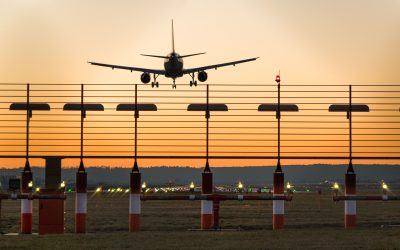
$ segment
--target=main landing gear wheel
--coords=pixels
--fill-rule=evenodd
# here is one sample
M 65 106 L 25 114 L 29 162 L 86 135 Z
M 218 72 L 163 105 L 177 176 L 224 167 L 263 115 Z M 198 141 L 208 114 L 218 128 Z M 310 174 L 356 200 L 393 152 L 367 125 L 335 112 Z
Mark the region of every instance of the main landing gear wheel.
M 156 80 L 159 75 L 160 74 L 153 74 L 152 88 L 157 87 L 158 89 L 159 85 L 159 84 Z
M 190 87 L 194 86 L 192 85 L 197 86 L 197 81 L 193 79 L 195 79 L 195 73 L 191 73 L 189 74 L 192 79 L 190 82 Z

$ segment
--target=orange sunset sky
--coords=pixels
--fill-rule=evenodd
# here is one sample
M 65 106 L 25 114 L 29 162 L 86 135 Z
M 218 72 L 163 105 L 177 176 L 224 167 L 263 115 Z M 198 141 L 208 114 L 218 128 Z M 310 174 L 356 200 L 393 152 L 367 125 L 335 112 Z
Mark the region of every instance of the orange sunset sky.
M 294 1 L 240 0 L 165 1 L 161 0 L 138 1 L 68 0 L 18 0 L 0 2 L 0 89 L 14 89 L 1 92 L 1 114 L 0 155 L 5 155 L 7 150 L 23 151 L 24 119 L 23 112 L 7 111 L 11 102 L 24 101 L 25 86 L 17 84 L 32 83 L 32 101 L 46 101 L 52 105 L 51 117 L 40 111 L 32 120 L 32 132 L 79 132 L 79 113 L 59 111 L 63 103 L 79 101 L 80 84 L 107 84 L 103 86 L 87 86 L 87 102 L 103 102 L 107 110 L 101 115 L 88 114 L 87 126 L 101 126 L 109 128 L 88 128 L 87 132 L 104 132 L 104 135 L 88 135 L 86 143 L 85 151 L 103 150 L 112 155 L 130 154 L 117 151 L 132 151 L 132 141 L 121 139 L 132 139 L 132 117 L 128 114 L 116 116 L 115 107 L 118 102 L 133 102 L 133 86 L 120 84 L 140 84 L 140 73 L 90 66 L 86 61 L 162 69 L 162 59 L 141 57 L 139 53 L 165 55 L 171 51 L 171 19 L 175 19 L 175 48 L 180 55 L 207 51 L 207 55 L 185 58 L 186 68 L 225 62 L 252 57 L 260 57 L 257 61 L 208 71 L 211 102 L 227 102 L 232 110 L 211 119 L 212 126 L 243 127 L 214 130 L 234 133 L 246 131 L 276 133 L 274 114 L 261 114 L 256 111 L 258 103 L 276 103 L 275 88 L 274 76 L 281 69 L 283 90 L 310 90 L 343 91 L 319 94 L 308 92 L 282 94 L 283 102 L 299 103 L 300 112 L 281 119 L 286 133 L 312 131 L 326 134 L 319 136 L 288 136 L 281 139 L 314 139 L 318 142 L 288 142 L 283 146 L 295 146 L 287 151 L 305 152 L 305 155 L 327 155 L 316 151 L 341 151 L 337 155 L 347 156 L 347 141 L 323 142 L 332 139 L 346 140 L 347 136 L 333 136 L 334 132 L 346 133 L 347 123 L 345 115 L 327 113 L 328 103 L 347 103 L 347 86 L 327 87 L 283 86 L 309 84 L 325 85 L 334 84 L 353 84 L 378 85 L 374 87 L 353 87 L 357 91 L 394 91 L 378 93 L 365 92 L 355 93 L 356 102 L 367 103 L 376 113 L 357 115 L 354 127 L 364 129 L 355 133 L 376 133 L 375 126 L 389 136 L 358 136 L 354 145 L 372 147 L 353 150 L 372 152 L 380 156 L 380 152 L 392 152 L 391 156 L 398 156 L 400 136 L 389 135 L 399 133 L 399 99 L 400 87 L 379 87 L 386 84 L 400 84 L 400 0 L 350 0 L 327 1 L 305 0 Z M 181 155 L 182 147 L 202 156 L 204 141 L 176 141 L 154 140 L 172 138 L 165 135 L 155 135 L 150 132 L 204 132 L 204 115 L 185 111 L 188 102 L 205 102 L 205 85 L 199 86 L 190 93 L 189 76 L 177 79 L 178 89 L 187 92 L 174 92 L 171 88 L 172 80 L 159 76 L 160 89 L 152 91 L 150 86 L 139 86 L 140 95 L 149 97 L 139 97 L 139 101 L 156 103 L 161 111 L 154 114 L 144 114 L 140 118 L 141 126 L 163 127 L 141 130 L 151 133 L 142 137 L 152 140 L 142 142 L 142 151 L 173 151 L 173 155 Z M 218 148 L 210 150 L 230 152 L 256 150 L 261 155 L 276 155 L 276 135 L 248 136 L 237 134 L 210 138 L 217 139 L 253 139 L 251 142 L 214 141 L 210 143 Z M 31 155 L 59 155 L 62 150 L 79 151 L 79 135 L 32 134 Z M 139 162 L 141 166 L 166 165 L 203 166 L 204 160 L 143 160 Z M 212 160 L 211 164 L 216 166 L 271 165 L 276 160 Z M 131 166 L 132 159 L 120 160 L 87 160 L 87 165 L 120 166 Z M 317 160 L 285 160 L 283 164 L 310 163 L 344 163 L 348 161 Z M 24 163 L 23 159 L 2 159 L 0 167 L 20 166 Z M 173 134 L 174 139 L 185 138 L 203 139 L 203 134 L 189 136 Z M 64 166 L 76 166 L 78 160 L 64 160 Z M 182 125 L 203 127 L 182 129 L 172 128 Z M 32 160 L 31 165 L 43 165 L 43 160 Z M 119 137 L 110 134 L 118 131 L 127 133 Z M 241 86 L 217 86 L 217 84 L 237 84 Z M 320 129 L 319 121 L 326 121 L 321 125 L 331 129 Z M 395 161 L 375 161 L 379 163 L 399 163 Z M 49 83 L 58 85 L 34 85 L 40 83 Z M 236 90 L 233 94 L 223 90 Z M 302 116 L 315 114 L 321 117 Z M 59 139 L 50 141 L 34 139 Z M 106 93 L 107 97 L 95 97 Z M 100 141 L 105 138 L 117 140 Z M 328 148 L 339 145 L 343 148 Z M 372 163 L 367 161 L 356 161 L 362 163 Z M 321 148 L 308 148 L 313 145 Z

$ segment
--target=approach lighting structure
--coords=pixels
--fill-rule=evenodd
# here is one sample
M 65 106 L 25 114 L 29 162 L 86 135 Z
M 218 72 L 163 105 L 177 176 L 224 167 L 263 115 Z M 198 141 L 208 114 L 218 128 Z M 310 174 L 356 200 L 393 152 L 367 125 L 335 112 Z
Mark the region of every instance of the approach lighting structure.
M 333 187 L 332 186 L 335 196 L 339 195 L 338 194 L 339 188 L 339 184 L 336 182 L 334 182 Z
M 238 186 L 238 192 L 241 193 L 243 192 L 243 185 L 241 181 L 239 181 L 238 184 L 237 188 Z
M 388 190 L 388 186 L 383 180 L 382 182 L 382 189 L 384 190 Z
M 189 189 L 190 187 L 190 193 L 194 193 L 195 186 L 193 180 L 190 184 Z
M 141 188 L 143 193 L 145 193 L 147 188 L 147 186 L 146 182 L 143 182 Z

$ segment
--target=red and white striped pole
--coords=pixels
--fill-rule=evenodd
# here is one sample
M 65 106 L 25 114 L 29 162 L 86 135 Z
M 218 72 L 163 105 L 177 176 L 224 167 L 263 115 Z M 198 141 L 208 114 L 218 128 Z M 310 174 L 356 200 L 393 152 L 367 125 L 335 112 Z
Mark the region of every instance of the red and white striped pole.
M 347 117 L 349 120 L 349 165 L 347 171 L 345 175 L 345 196 L 356 196 L 356 174 L 355 174 L 352 162 L 352 105 L 352 87 L 353 86 L 349 85 L 349 109 L 347 113 Z M 356 200 L 345 200 L 345 228 L 352 228 L 356 226 Z
M 273 230 L 275 230 L 282 229 L 284 224 L 284 200 L 273 200 Z M 281 169 L 280 162 L 278 162 L 278 164 L 277 168 L 274 173 L 273 178 L 273 196 L 275 197 L 280 196 L 284 196 L 284 174 Z
M 132 232 L 139 231 L 140 227 L 141 202 L 140 196 L 141 194 L 141 174 L 138 169 L 137 162 L 135 161 L 133 170 L 130 174 L 130 189 L 129 210 L 129 232 Z
M 206 163 L 205 168 L 202 174 L 202 194 L 213 194 L 213 179 L 211 170 L 209 166 L 209 120 L 210 116 L 209 103 L 209 86 L 207 83 L 206 100 L 206 110 L 205 114 L 206 122 Z M 208 230 L 212 228 L 213 224 L 213 200 L 201 200 L 201 230 Z
M 208 230 L 212 228 L 213 224 L 213 201 L 211 200 L 202 200 L 201 203 L 201 229 L 204 230 Z M 205 171 L 202 174 L 202 194 L 212 194 L 213 190 L 213 186 L 212 173 L 210 170 L 209 165 L 207 160 Z
M 33 183 L 32 182 L 33 178 L 30 166 L 29 159 L 29 127 L 30 119 L 32 115 L 32 111 L 30 108 L 30 86 L 31 85 L 27 84 L 27 96 L 26 109 L 27 113 L 26 122 L 26 160 L 25 165 L 23 171 L 21 175 L 21 193 L 28 194 L 32 192 Z M 21 234 L 32 234 L 32 200 L 26 199 L 21 199 Z
M 76 174 L 76 188 L 75 211 L 75 232 L 78 233 L 86 233 L 86 225 L 87 203 L 87 174 L 85 171 L 84 166 L 82 161 L 81 160 L 80 166 L 77 173 Z
M 280 160 L 280 135 L 281 113 L 280 90 L 280 72 L 276 77 L 275 81 L 277 82 L 278 86 L 278 104 L 276 112 L 276 116 L 278 123 L 278 160 L 277 167 L 274 173 L 273 178 L 273 197 L 280 196 L 284 196 L 284 175 L 282 171 Z M 284 224 L 284 200 L 273 200 L 273 230 L 282 229 Z
M 32 200 L 30 199 L 21 199 L 21 233 L 24 234 L 31 234 L 32 232 Z M 22 194 L 30 194 L 32 191 L 32 180 L 33 178 L 28 161 L 26 161 L 25 167 L 21 175 L 21 179 L 22 181 L 21 186 L 21 190 Z
M 356 225 L 356 201 L 354 200 L 345 200 L 345 228 L 354 228 Z M 352 166 L 352 164 L 350 161 L 350 165 L 348 170 L 346 174 L 345 175 L 345 196 L 355 196 L 356 194 L 356 175 Z

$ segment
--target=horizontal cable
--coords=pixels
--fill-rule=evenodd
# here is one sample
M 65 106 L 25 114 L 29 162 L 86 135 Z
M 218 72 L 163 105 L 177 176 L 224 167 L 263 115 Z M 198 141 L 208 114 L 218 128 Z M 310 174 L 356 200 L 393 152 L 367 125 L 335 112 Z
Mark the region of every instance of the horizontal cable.
M 180 132 L 175 133 L 169 132 L 162 133 L 160 132 L 138 132 L 138 135 L 181 135 L 179 134 L 186 135 L 205 135 L 205 133 L 193 132 L 192 133 Z M 277 133 L 261 133 L 239 132 L 234 133 L 222 132 L 210 132 L 209 135 L 277 135 Z M 297 135 L 301 136 L 302 135 L 306 136 L 310 135 L 331 136 L 336 135 L 349 136 L 345 133 L 328 133 L 330 134 L 322 133 L 281 133 L 281 135 Z M 374 133 L 352 133 L 353 136 L 363 135 L 374 136 L 400 136 L 400 134 L 389 133 L 378 133 L 380 134 Z M 49 134 L 72 135 L 74 134 L 77 135 L 81 133 L 77 132 L 30 132 L 30 135 L 38 134 L 43 135 Z M 111 134 L 126 135 L 132 135 L 132 133 L 112 132 L 106 132 L 107 135 Z M 90 135 L 103 135 L 106 133 L 94 132 L 85 132 L 85 134 Z M 14 132 L 11 134 L 25 134 L 25 132 Z M 12 133 L 8 132 L 0 132 L 0 134 L 6 134 L 8 135 Z
M 281 154 L 348 154 L 348 152 L 342 151 L 327 152 L 321 151 L 306 152 L 292 151 L 282 151 Z M 254 151 L 250 152 L 246 151 L 234 151 L 213 151 L 209 154 L 217 153 L 232 154 L 230 153 L 249 154 L 260 154 L 260 153 L 264 154 L 277 153 L 275 152 L 267 151 L 269 152 L 263 151 Z M 204 151 L 173 151 L 147 150 L 138 150 L 138 153 L 200 153 L 204 153 Z M 50 152 L 59 153 L 80 153 L 80 150 L 61 150 L 63 151 L 55 150 L 30 150 L 30 152 L 36 153 L 40 152 L 45 153 L 52 153 Z M 125 151 L 119 150 L 114 152 L 111 150 L 85 150 L 84 153 L 130 153 L 133 151 Z M 363 152 L 358 152 L 356 151 L 352 153 L 355 154 L 400 154 L 400 152 L 374 152 L 370 151 L 370 152 L 365 151 Z M 2 150 L 1 152 L 6 153 L 25 153 L 25 151 Z
M 348 139 L 290 139 L 292 140 L 281 139 L 281 142 L 330 142 L 348 142 Z M 150 138 L 140 138 L 139 141 L 205 141 L 205 138 L 200 139 L 198 138 L 156 138 L 158 139 Z M 235 139 L 227 138 L 225 139 L 209 139 L 209 141 L 228 141 L 249 142 L 265 142 L 278 141 L 275 139 Z M 40 138 L 30 138 L 30 141 L 79 141 L 81 138 L 50 138 L 46 139 Z M 131 139 L 123 138 L 86 138 L 83 140 L 88 141 L 134 141 L 133 136 Z M 400 140 L 378 140 L 374 139 L 370 140 L 353 140 L 351 141 L 355 142 L 359 141 L 366 142 L 400 142 Z M 0 138 L 0 142 L 2 140 L 10 141 L 9 140 L 21 141 L 25 141 L 25 138 Z M 133 135 L 132 133 L 128 135 Z
M 348 124 L 348 121 L 332 121 L 308 120 L 310 121 L 302 120 L 295 121 L 281 121 L 281 123 L 321 123 L 321 124 L 325 123 Z M 129 121 L 123 120 L 114 120 L 110 121 L 106 120 L 88 120 L 83 123 L 133 123 L 133 120 Z M 388 121 L 354 121 L 353 119 L 353 124 L 361 123 L 366 124 L 400 124 L 400 122 Z M 227 120 L 225 121 L 221 120 L 215 121 L 217 120 L 211 120 L 210 123 L 217 122 L 236 122 L 251 123 L 255 122 L 272 123 L 277 123 L 277 120 L 273 120 L 251 121 L 237 121 Z M 66 123 L 64 122 L 79 123 L 81 120 L 37 120 L 31 120 L 36 123 L 41 122 L 52 123 L 61 122 Z M 163 120 L 151 121 L 147 121 L 139 120 L 138 122 L 176 122 L 205 122 L 205 120 L 187 121 L 188 120 L 182 121 L 178 120 L 174 121 Z M 10 119 L 6 120 L 0 120 L 0 122 L 26 122 L 26 120 L 13 120 Z M 176 115 L 164 115 L 170 117 Z M 144 128 L 149 128 L 148 126 Z M 235 117 L 237 116 L 231 115 Z
M 243 148 L 276 148 L 276 145 L 212 145 L 212 144 L 208 146 L 211 148 L 216 147 L 216 148 L 220 147 L 225 148 L 237 148 L 235 147 Z M 184 145 L 178 144 L 156 144 L 146 145 L 138 144 L 138 147 L 197 147 L 205 147 L 205 145 L 192 145 L 182 144 Z M 289 146 L 281 145 L 281 148 L 348 148 L 348 146 L 325 145 L 315 146 L 305 145 Z M 84 144 L 84 147 L 133 147 L 133 145 L 99 144 Z M 53 144 L 49 145 L 43 144 L 30 144 L 30 146 L 35 147 L 76 147 L 81 145 L 79 144 L 73 144 L 57 145 Z M 400 148 L 400 146 L 387 146 L 369 145 L 361 146 L 353 145 L 352 148 Z M 13 145 L 7 144 L 9 145 L 1 145 L 0 143 L 0 147 L 13 147 L 11 146 L 20 147 L 25 146 L 25 144 Z
M 205 159 L 205 155 L 172 155 L 168 154 L 166 155 L 138 155 L 137 158 L 142 159 Z M 289 159 L 322 160 L 348 160 L 348 156 L 328 156 L 324 155 L 320 156 L 310 156 L 298 155 L 290 156 L 282 155 L 280 159 Z M 220 155 L 210 155 L 208 159 L 277 159 L 277 156 L 273 155 L 253 156 L 255 155 L 236 155 L 232 156 Z M 99 155 L 85 155 L 84 158 L 87 159 L 132 159 L 135 157 L 132 155 L 106 155 L 103 154 Z M 400 156 L 353 156 L 353 160 L 400 160 Z M 25 158 L 25 155 L 0 155 L 0 158 Z M 81 157 L 78 155 L 62 155 L 61 158 L 67 158 L 76 159 Z M 30 155 L 29 158 L 38 158 L 42 159 L 48 157 L 41 155 Z
M 272 127 L 262 126 L 258 127 L 250 126 L 209 126 L 210 129 L 255 129 L 259 130 L 272 129 L 277 129 L 277 127 Z M 205 126 L 195 126 L 197 127 L 191 126 L 154 126 L 140 127 L 137 128 L 141 130 L 146 129 L 205 129 Z M 97 126 L 91 126 L 89 127 L 84 127 L 84 129 L 96 129 L 100 128 L 105 129 L 132 129 L 135 127 L 131 126 L 124 127 L 110 126 L 103 127 Z M 29 128 L 47 128 L 58 129 L 62 128 L 69 129 L 81 129 L 77 126 L 32 126 Z M 331 127 L 327 128 L 311 127 L 280 127 L 283 129 L 319 129 L 324 130 L 329 129 L 327 130 L 336 129 L 349 129 L 347 128 L 335 128 Z M 362 128 L 352 127 L 357 130 L 364 129 L 377 129 L 379 130 L 400 129 L 400 128 Z M 25 126 L 0 126 L 0 128 L 25 128 Z M 129 131 L 125 133 L 130 134 Z M 14 133 L 11 130 L 10 133 Z M 329 133 L 325 135 L 330 135 Z

